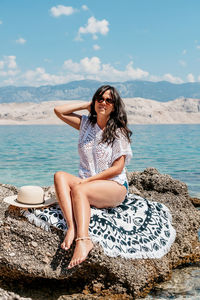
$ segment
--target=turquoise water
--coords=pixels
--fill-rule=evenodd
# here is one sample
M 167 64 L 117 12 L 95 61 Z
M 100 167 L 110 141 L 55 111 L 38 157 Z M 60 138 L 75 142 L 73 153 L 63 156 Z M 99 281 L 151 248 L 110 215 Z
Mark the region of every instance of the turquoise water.
M 59 170 L 64 170 L 75 175 L 78 173 L 78 169 L 79 159 L 77 149 L 78 131 L 64 125 L 23 126 L 19 126 L 0 126 L 1 147 L 0 164 L 0 182 L 20 186 L 28 184 L 36 184 L 42 186 L 48 186 L 53 184 L 53 174 Z M 162 173 L 169 174 L 175 178 L 187 183 L 189 189 L 190 195 L 200 197 L 200 190 L 199 186 L 200 178 L 200 125 L 132 125 L 130 127 L 133 132 L 132 140 L 133 158 L 128 168 L 129 171 L 141 171 L 148 167 L 155 167 Z M 198 278 L 199 274 L 198 266 L 194 273 L 188 274 L 184 269 L 182 273 L 186 275 L 185 283 L 179 287 L 174 288 L 174 281 L 170 287 L 168 282 L 155 293 L 154 291 L 144 299 L 156 299 L 162 300 L 171 299 L 200 299 Z M 184 285 L 192 288 L 184 290 Z
M 53 185 L 53 174 L 60 169 L 71 173 L 77 176 L 79 160 L 77 149 L 78 131 L 65 125 L 32 125 L 26 126 L 20 125 L 0 126 L 1 147 L 0 164 L 0 182 L 20 186 L 28 184 L 34 184 L 44 186 Z M 130 127 L 133 132 L 132 139 L 133 158 L 128 168 L 129 171 L 141 171 L 148 167 L 156 167 L 161 173 L 165 173 L 187 183 L 191 195 L 200 197 L 200 190 L 199 186 L 200 178 L 200 125 L 131 125 Z

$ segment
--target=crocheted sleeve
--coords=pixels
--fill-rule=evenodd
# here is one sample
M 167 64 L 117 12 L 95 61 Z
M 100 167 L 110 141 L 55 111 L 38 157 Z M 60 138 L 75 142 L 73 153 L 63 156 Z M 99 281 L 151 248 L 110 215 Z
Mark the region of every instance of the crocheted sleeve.
M 80 126 L 80 131 L 82 131 L 84 127 L 85 127 L 89 120 L 88 117 L 89 116 L 83 115 L 82 114 Z
M 117 134 L 119 137 L 115 139 L 114 143 L 113 144 L 112 157 L 111 162 L 112 164 L 115 160 L 124 155 L 126 156 L 125 159 L 125 165 L 128 165 L 132 156 L 132 152 L 131 147 L 129 142 L 120 129 L 117 133 Z

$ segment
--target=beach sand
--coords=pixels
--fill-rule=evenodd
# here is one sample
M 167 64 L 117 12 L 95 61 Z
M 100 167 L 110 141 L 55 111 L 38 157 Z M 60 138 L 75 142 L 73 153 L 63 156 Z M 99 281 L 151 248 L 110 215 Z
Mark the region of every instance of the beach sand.
M 128 117 L 129 124 L 200 124 L 200 99 L 182 98 L 166 102 L 158 102 L 158 101 L 140 98 L 125 98 L 124 101 Z M 26 103 L 0 103 L 0 125 L 18 125 L 23 124 L 27 125 L 38 124 L 44 125 L 51 124 L 63 124 L 63 122 L 58 119 L 54 113 L 54 106 L 72 102 L 79 102 L 81 101 L 49 101 L 37 103 L 28 102 Z M 80 114 L 88 114 L 88 111 L 81 111 Z

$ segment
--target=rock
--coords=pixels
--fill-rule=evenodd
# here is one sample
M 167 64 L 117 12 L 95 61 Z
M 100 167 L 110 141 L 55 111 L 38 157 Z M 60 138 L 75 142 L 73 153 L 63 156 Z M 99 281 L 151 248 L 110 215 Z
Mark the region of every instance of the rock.
M 1 218 L 2 224 L 0 230 L 0 240 L 1 238 L 0 251 L 1 255 L 0 262 L 0 276 L 6 281 L 6 279 L 24 282 L 34 282 L 37 280 L 50 280 L 48 284 L 49 289 L 53 289 L 55 285 L 50 283 L 56 280 L 56 286 L 64 282 L 65 286 L 65 294 L 59 299 L 68 299 L 68 296 L 78 294 L 80 299 L 95 299 L 98 295 L 111 297 L 109 299 L 131 299 L 134 297 L 142 297 L 148 294 L 151 289 L 159 282 L 169 279 L 172 273 L 172 269 L 187 263 L 200 260 L 200 244 L 197 233 L 200 226 L 200 212 L 194 206 L 188 194 L 187 186 L 183 183 L 170 177 L 171 176 L 160 174 L 155 168 L 149 168 L 141 172 L 132 172 L 128 174 L 130 189 L 133 185 L 142 196 L 147 198 L 151 201 L 157 201 L 165 204 L 171 211 L 173 218 L 173 224 L 177 232 L 177 237 L 168 254 L 160 259 L 147 259 L 127 260 L 119 257 L 113 258 L 106 256 L 100 246 L 96 245 L 91 252 L 87 260 L 79 266 L 67 271 L 67 266 L 72 255 L 72 249 L 66 252 L 60 248 L 64 236 L 62 231 L 52 229 L 51 232 L 47 232 L 27 222 L 27 220 L 21 217 L 18 209 L 11 206 L 7 209 L 4 203 L 1 206 L 6 215 L 1 214 Z M 17 188 L 6 185 L 0 185 L 1 202 L 4 196 L 15 194 Z M 54 195 L 54 189 L 50 186 L 49 192 Z M 111 298 L 115 295 L 122 298 Z M 48 193 L 48 187 L 44 189 Z
M 198 263 L 185 267 L 174 269 L 171 279 L 169 281 L 157 284 L 156 285 L 153 290 L 145 299 L 145 300 L 166 299 L 186 299 L 195 300 L 199 299 L 200 274 L 200 264 Z
M 32 241 L 31 244 L 32 246 L 36 248 L 38 245 L 36 242 Z
M 200 207 L 200 199 L 193 197 L 195 198 L 190 197 L 190 201 L 195 205 L 193 206 Z
M 2 222 L 2 220 L 4 217 L 5 212 L 8 206 L 8 205 L 3 202 L 2 202 L 5 197 L 14 195 L 15 194 L 18 192 L 18 189 L 15 187 L 11 185 L 5 184 L 0 184 L 0 203 L 1 207 L 0 212 L 0 222 Z
M 169 192 L 175 195 L 184 195 L 188 198 L 188 192 L 187 185 L 184 183 L 178 180 L 173 179 L 171 176 L 165 174 L 161 174 L 154 168 L 148 168 L 142 172 L 132 172 L 128 173 L 129 186 L 133 186 L 132 185 L 142 193 L 144 191 L 154 191 L 160 193 L 164 193 L 162 194 Z
M 21 297 L 18 295 L 12 292 L 8 292 L 0 288 L 0 299 L 3 300 L 32 300 L 31 298 L 27 298 Z

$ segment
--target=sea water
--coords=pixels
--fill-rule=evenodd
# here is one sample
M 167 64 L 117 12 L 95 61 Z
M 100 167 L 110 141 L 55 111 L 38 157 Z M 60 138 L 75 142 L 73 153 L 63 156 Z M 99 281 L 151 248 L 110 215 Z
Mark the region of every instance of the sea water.
M 10 125 L 8 126 L 0 126 L 0 183 L 5 183 L 17 186 L 28 185 L 33 185 L 48 186 L 53 184 L 53 176 L 56 171 L 61 170 L 77 175 L 78 171 L 79 160 L 77 148 L 78 136 L 78 131 L 65 125 L 44 125 L 14 126 Z M 127 171 L 142 171 L 148 167 L 156 167 L 160 173 L 165 173 L 184 182 L 188 185 L 190 195 L 200 197 L 200 190 L 199 186 L 200 178 L 200 125 L 133 125 L 129 127 L 133 132 L 131 145 L 133 152 L 133 157 Z M 185 299 L 200 300 L 200 268 L 198 264 L 187 269 L 175 270 L 171 281 L 166 282 L 159 286 L 146 297 L 147 300 L 157 299 L 161 300 L 168 299 Z
M 79 160 L 77 148 L 78 136 L 78 131 L 66 125 L 10 125 L 6 126 L 0 126 L 0 182 L 18 186 L 27 185 L 33 185 L 48 186 L 53 184 L 53 176 L 56 171 L 62 170 L 76 175 L 78 174 Z M 200 133 L 200 125 L 131 125 L 130 128 L 133 132 L 131 145 L 133 152 L 133 157 L 129 166 L 127 167 L 128 171 L 142 171 L 148 167 L 153 167 L 157 168 L 159 172 L 171 175 L 171 176 L 184 182 L 188 185 L 190 195 L 200 197 Z

